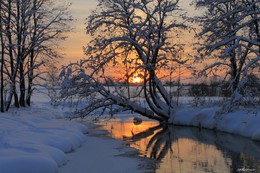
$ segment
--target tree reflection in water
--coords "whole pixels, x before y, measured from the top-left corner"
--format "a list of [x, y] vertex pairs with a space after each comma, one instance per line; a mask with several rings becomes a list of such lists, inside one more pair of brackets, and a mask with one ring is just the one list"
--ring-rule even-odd
[[139, 141], [146, 138], [151, 137], [151, 138], [149, 141], [145, 151], [144, 156], [146, 156], [153, 159], [160, 160], [164, 158], [168, 151], [170, 151], [172, 152], [171, 146], [172, 142], [171, 139], [171, 135], [167, 125], [158, 125], [153, 127], [152, 127], [142, 132], [135, 134], [130, 138], [128, 138], [128, 141], [135, 142]]
[[178, 127], [165, 125], [157, 125], [136, 134], [132, 132], [132, 136], [124, 139], [131, 143], [143, 142], [148, 139], [143, 155], [150, 158], [160, 161], [160, 168], [156, 172], [160, 172], [160, 170], [165, 169], [161, 172], [165, 172], [169, 173], [174, 172], [213, 172], [237, 172], [240, 170], [253, 170], [250, 172], [260, 172], [260, 144], [249, 139], [224, 133], [219, 133], [209, 130], [202, 130], [195, 128]]

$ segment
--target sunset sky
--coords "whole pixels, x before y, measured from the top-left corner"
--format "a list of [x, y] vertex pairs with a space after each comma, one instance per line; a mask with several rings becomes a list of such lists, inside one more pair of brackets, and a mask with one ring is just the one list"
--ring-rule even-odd
[[[63, 51], [66, 55], [65, 56], [66, 58], [64, 62], [66, 63], [71, 62], [84, 58], [84, 55], [82, 49], [83, 46], [86, 45], [89, 39], [85, 32], [85, 20], [90, 13], [91, 15], [91, 10], [93, 10], [97, 7], [98, 0], [67, 0], [72, 3], [71, 10], [71, 14], [75, 20], [72, 24], [73, 28], [74, 28], [74, 32], [70, 34], [68, 39], [64, 42], [62, 43]], [[188, 15], [192, 15], [197, 12], [189, 6], [192, 0], [182, 0], [180, 3], [181, 6], [187, 10], [188, 14]]]
[[87, 42], [89, 39], [85, 32], [85, 20], [87, 17], [96, 6], [98, 2], [98, 0], [67, 0], [72, 3], [71, 10], [70, 9], [71, 14], [75, 20], [76, 21], [72, 22], [72, 26], [74, 29], [73, 33], [70, 34], [68, 39], [62, 43], [64, 53], [66, 54], [65, 57], [66, 57], [65, 61], [66, 63], [78, 60], [84, 57], [82, 47], [87, 44]]

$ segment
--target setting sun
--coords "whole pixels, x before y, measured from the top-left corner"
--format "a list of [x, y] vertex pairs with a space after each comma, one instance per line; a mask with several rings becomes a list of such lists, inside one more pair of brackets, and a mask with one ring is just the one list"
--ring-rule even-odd
[[136, 74], [132, 76], [130, 80], [132, 84], [133, 83], [142, 83], [143, 81], [143, 75], [141, 74]]
[[133, 78], [133, 83], [140, 83], [142, 81], [141, 77], [135, 76]]

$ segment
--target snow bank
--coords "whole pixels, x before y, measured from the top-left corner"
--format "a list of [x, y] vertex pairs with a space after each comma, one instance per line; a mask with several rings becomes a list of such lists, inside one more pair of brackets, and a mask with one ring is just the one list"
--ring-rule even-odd
[[87, 130], [86, 126], [73, 122], [55, 118], [54, 114], [59, 115], [63, 113], [58, 110], [48, 109], [49, 108], [33, 109], [28, 108], [26, 109], [20, 109], [10, 113], [1, 114], [0, 119], [0, 173], [57, 173], [60, 166], [64, 165], [67, 161], [66, 154], [64, 153], [70, 152], [81, 146], [85, 138], [84, 134]]
[[243, 109], [237, 110], [233, 112], [225, 114], [219, 114], [220, 108], [216, 107], [211, 108], [206, 108], [202, 109], [196, 108], [191, 108], [183, 110], [177, 110], [173, 117], [170, 118], [169, 122], [177, 125], [194, 126], [204, 128], [217, 130], [221, 131], [240, 135], [251, 138], [251, 139], [260, 141], [260, 109]]

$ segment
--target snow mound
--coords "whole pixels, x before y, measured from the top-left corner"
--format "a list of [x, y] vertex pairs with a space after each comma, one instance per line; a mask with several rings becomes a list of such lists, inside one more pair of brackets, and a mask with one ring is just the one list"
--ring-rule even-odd
[[251, 139], [260, 141], [260, 112], [256, 109], [242, 109], [234, 111], [229, 113], [223, 114], [219, 114], [220, 108], [216, 107], [206, 108], [202, 109], [198, 108], [192, 108], [183, 110], [179, 110], [170, 118], [169, 122], [176, 125], [193, 126], [204, 128], [217, 130], [221, 131], [240, 135], [251, 138]]
[[22, 110], [21, 112], [11, 113], [5, 113], [0, 116], [0, 173], [58, 173], [58, 168], [67, 163], [66, 153], [70, 152], [81, 146], [85, 139], [85, 134], [87, 131], [87, 127], [79, 123], [56, 118], [52, 115], [47, 115], [52, 113], [48, 111], [34, 111]]

